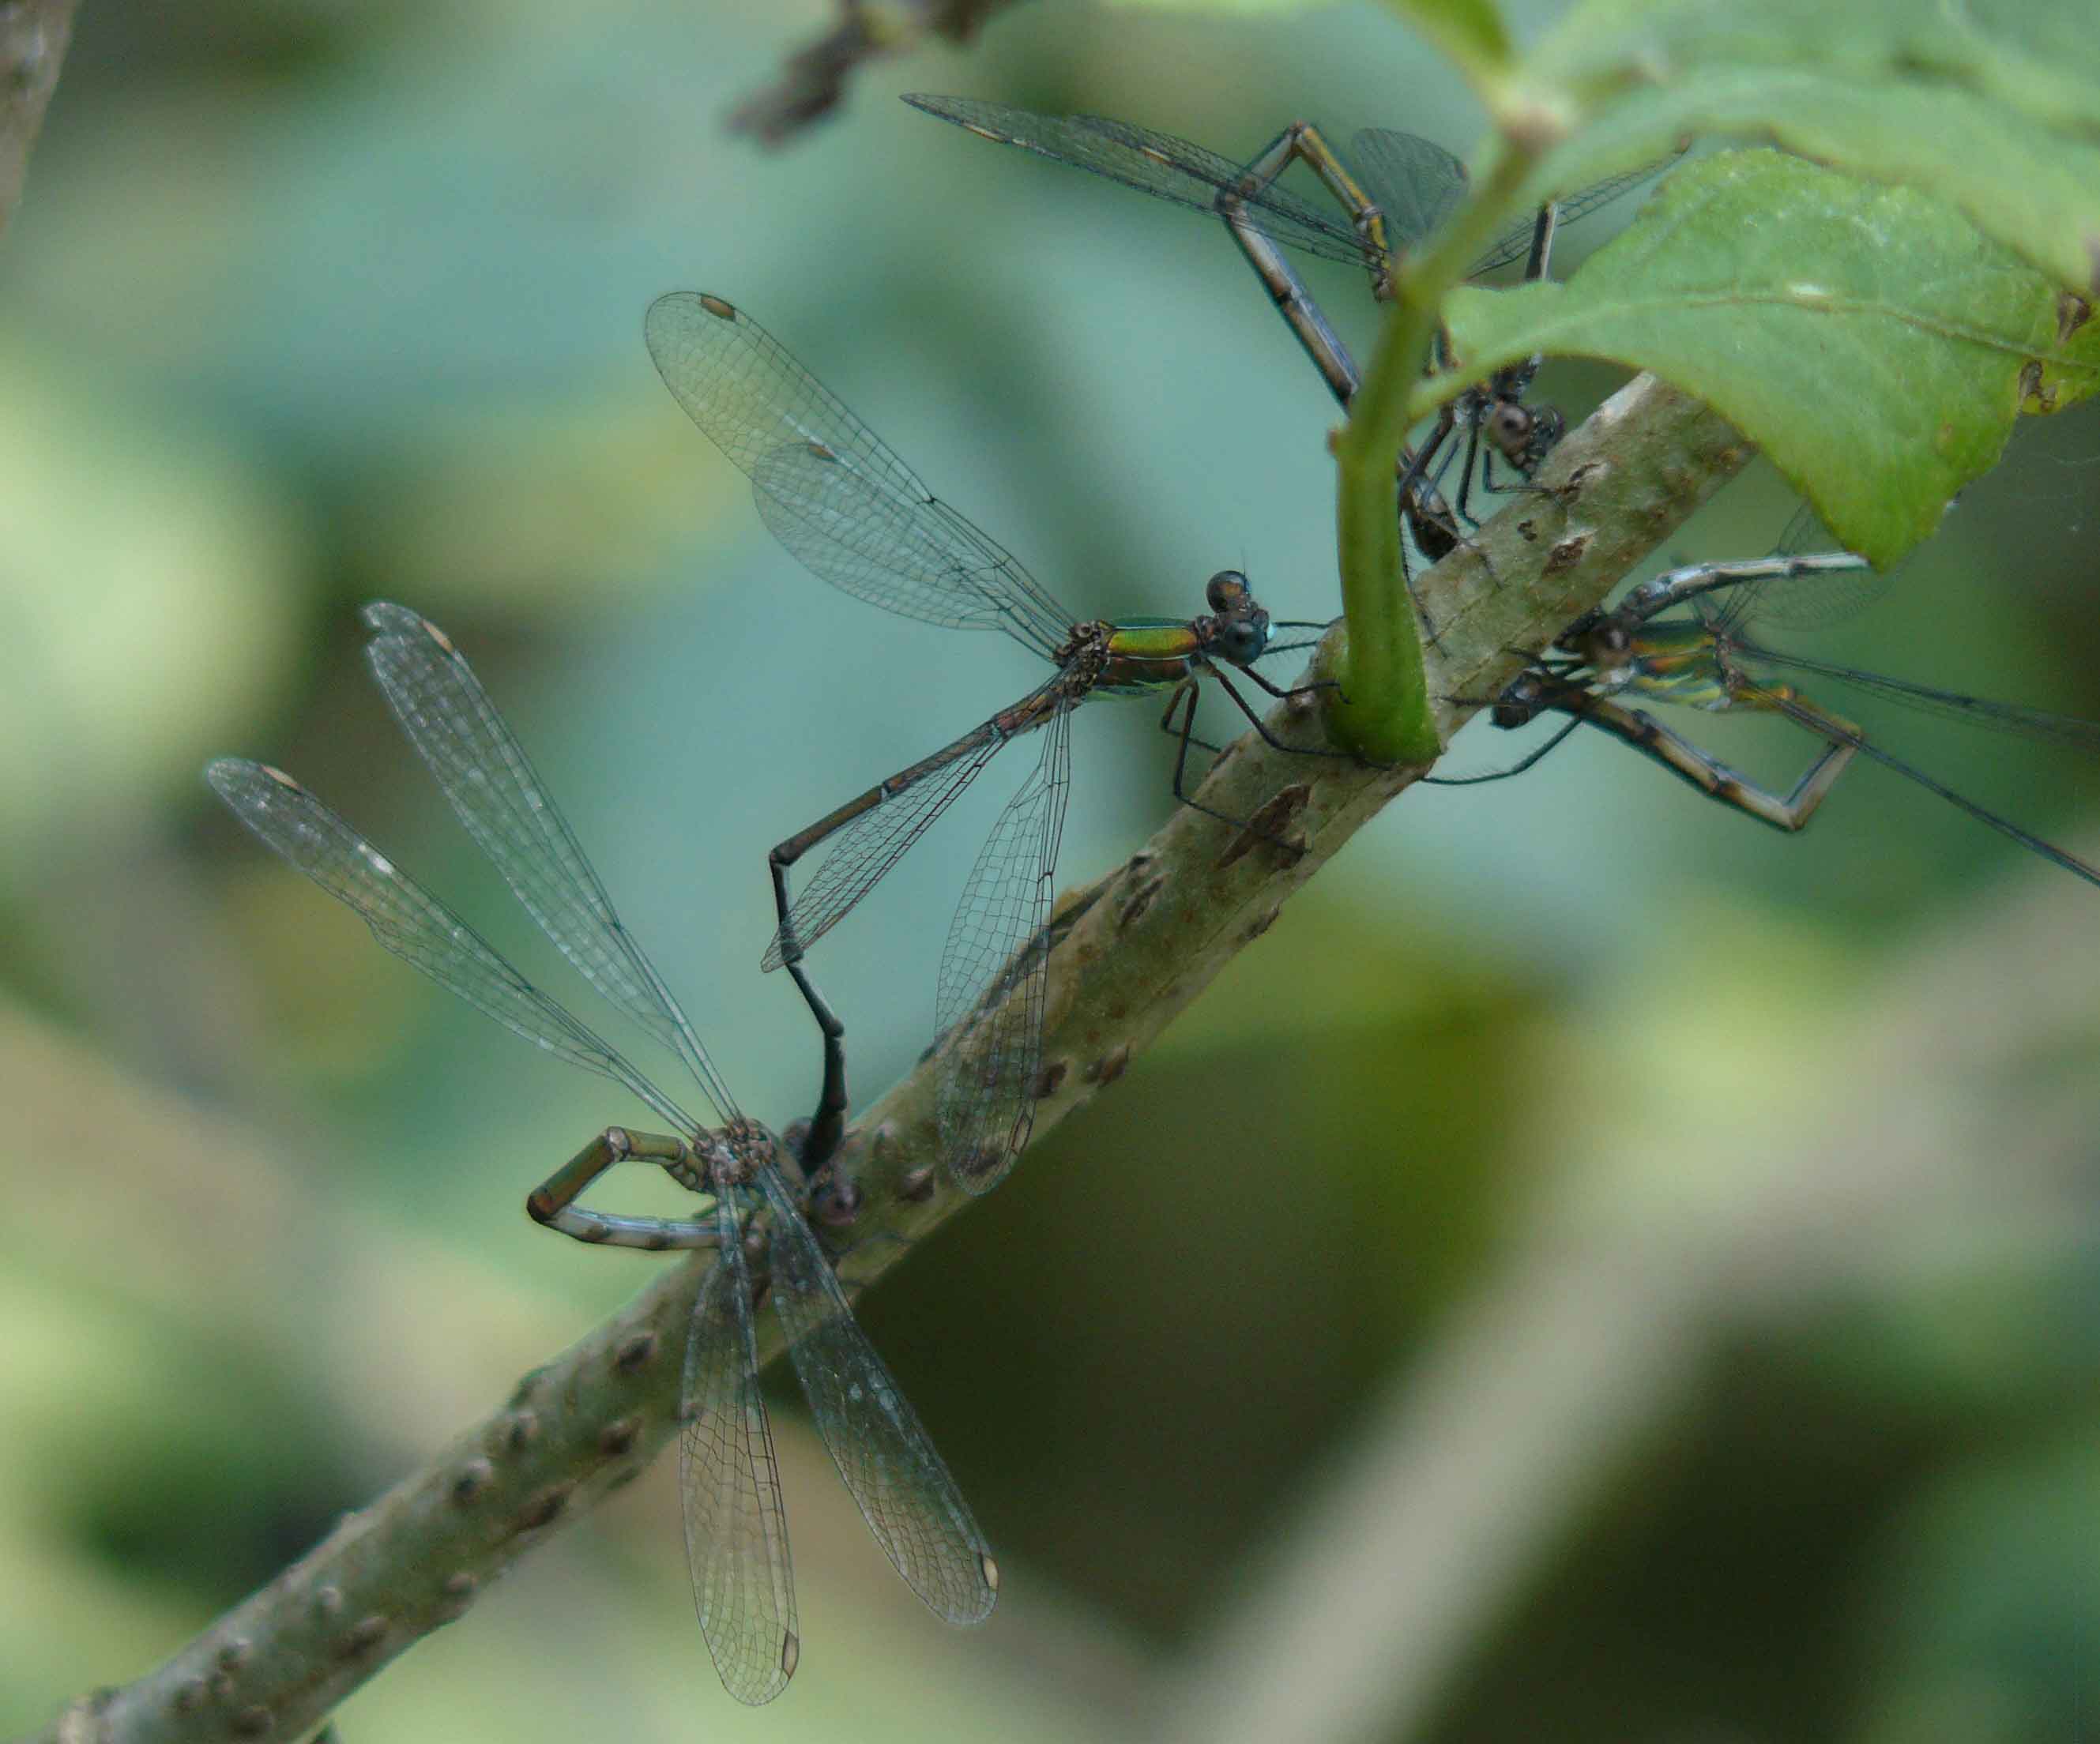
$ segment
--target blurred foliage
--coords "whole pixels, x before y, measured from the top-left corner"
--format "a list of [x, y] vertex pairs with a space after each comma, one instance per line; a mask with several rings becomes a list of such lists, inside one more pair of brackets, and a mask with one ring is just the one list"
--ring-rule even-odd
[[[1294, 117], [1405, 124], [1461, 149], [1479, 130], [1462, 92], [1370, 8], [1268, 19], [1017, 8], [967, 55], [930, 48], [861, 69], [840, 113], [792, 153], [762, 156], [720, 125], [828, 15], [749, 8], [101, 5], [85, 13], [8, 239], [0, 368], [15, 406], [0, 469], [11, 682], [0, 693], [0, 1071], [15, 1119], [1, 1231], [0, 1730], [41, 1724], [64, 1698], [151, 1664], [633, 1288], [644, 1262], [548, 1240], [518, 1213], [523, 1191], [582, 1135], [625, 1116], [374, 949], [362, 931], [210, 810], [197, 769], [213, 752], [266, 755], [307, 781], [527, 964], [548, 964], [393, 731], [354, 657], [354, 606], [401, 597], [445, 625], [515, 723], [741, 1098], [783, 1119], [807, 1103], [814, 1055], [798, 1002], [756, 972], [770, 909], [762, 849], [1010, 700], [1031, 676], [1006, 653], [892, 623], [823, 589], [770, 544], [739, 479], [695, 438], [648, 367], [640, 312], [655, 293], [706, 285], [747, 304], [1076, 610], [1185, 610], [1224, 562], [1282, 616], [1332, 611], [1331, 408], [1224, 238], [1084, 178], [1035, 173], [889, 99], [944, 86], [1041, 108], [1124, 114], [1230, 152]], [[2100, 992], [2046, 971], [2085, 959], [2092, 896], [1882, 771], [1849, 777], [1815, 828], [1785, 839], [1718, 811], [1621, 750], [1581, 734], [1536, 773], [1467, 792], [1412, 793], [1285, 914], [1166, 1042], [863, 1306], [1007, 1571], [998, 1617], [952, 1638], [901, 1590], [781, 1391], [804, 1668], [757, 1715], [717, 1689], [692, 1624], [667, 1469], [554, 1545], [348, 1706], [345, 1734], [1092, 1737], [1136, 1729], [1358, 1463], [1404, 1469], [1382, 1403], [1443, 1372], [1451, 1327], [1541, 1263], [1609, 1232], [1614, 1271], [1682, 1264], [1696, 1233], [1754, 1229], [1747, 1182], [1830, 1132], [1875, 990], [1954, 963], [1956, 1028], [2032, 1030], [2001, 1100], [1896, 1108], [1828, 1175], [1824, 1240], [1736, 1264], [1771, 1287], [1761, 1311], [1687, 1315], [1694, 1381], [1544, 1539], [1406, 1736], [2051, 1742], [2100, 1714], [2100, 1568], [2089, 1548], [2099, 1286], [2090, 1124]], [[2100, 715], [2100, 632], [2090, 606], [2100, 440], [2089, 407], [2027, 428], [1905, 569], [1899, 601], [1817, 642], [1816, 653], [2082, 715]], [[824, 964], [864, 1102], [923, 1045], [934, 955], [977, 835], [1001, 795], [973, 795]], [[1164, 812], [1166, 758], [1144, 711], [1090, 711], [1063, 875], [1077, 882], [1127, 852]], [[2047, 833], [2091, 843], [2090, 768], [1941, 724], [1886, 723], [1922, 764]], [[1791, 499], [1767, 469], [1688, 527], [1679, 557], [1737, 556], [1770, 545]], [[1723, 755], [1789, 778], [1807, 750], [1780, 724], [1695, 721]], [[2023, 954], [1975, 967], [1961, 941], [2028, 901], [2058, 905]], [[1960, 1187], [1886, 1202], [1848, 1188], [1917, 1153]], [[1598, 364], [1550, 365], [1539, 391], [1572, 416], [1613, 379]], [[1353, 342], [1369, 333], [1360, 283], [1315, 276]], [[1890, 1068], [1925, 1097], [1958, 1081], [1922, 1045]], [[1476, 727], [1454, 768], [1507, 762], [1512, 747]], [[1712, 1293], [1753, 1292], [1740, 1271], [1693, 1268]]]

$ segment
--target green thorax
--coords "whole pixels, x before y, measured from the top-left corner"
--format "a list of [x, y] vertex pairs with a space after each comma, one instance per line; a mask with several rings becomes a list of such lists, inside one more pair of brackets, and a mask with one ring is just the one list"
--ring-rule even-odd
[[1110, 694], [1136, 694], [1176, 685], [1188, 677], [1203, 645], [1189, 620], [1136, 616], [1111, 623], [1105, 648], [1106, 662], [1095, 689]]

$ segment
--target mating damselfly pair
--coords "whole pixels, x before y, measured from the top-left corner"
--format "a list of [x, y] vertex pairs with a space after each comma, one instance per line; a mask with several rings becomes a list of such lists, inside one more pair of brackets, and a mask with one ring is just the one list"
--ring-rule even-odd
[[[1070, 777], [1070, 716], [1094, 695], [1151, 695], [1177, 742], [1172, 791], [1198, 804], [1186, 778], [1198, 686], [1211, 678], [1280, 751], [1339, 758], [1340, 748], [1281, 738], [1233, 686], [1238, 673], [1277, 697], [1295, 691], [1259, 675], [1274, 626], [1239, 571], [1212, 574], [1202, 612], [1185, 619], [1079, 620], [992, 539], [928, 490], [894, 453], [736, 306], [712, 293], [673, 293], [651, 309], [647, 345], [681, 406], [749, 478], [761, 519], [820, 578], [869, 603], [944, 628], [998, 629], [1052, 669], [1018, 701], [777, 843], [768, 857], [777, 910], [767, 965], [788, 967], [821, 1029], [821, 1083], [805, 1141], [788, 1146], [739, 1110], [668, 987], [620, 923], [605, 890], [504, 721], [446, 636], [403, 606], [369, 607], [369, 663], [388, 701], [467, 828], [547, 936], [602, 998], [677, 1057], [707, 1103], [703, 1121], [515, 970], [477, 933], [293, 780], [262, 764], [222, 760], [211, 772], [220, 795], [273, 848], [364, 917], [382, 944], [543, 1050], [617, 1082], [666, 1130], [604, 1129], [529, 1198], [534, 1217], [582, 1241], [711, 1253], [695, 1300], [682, 1383], [682, 1479], [690, 1568], [707, 1642], [732, 1693], [762, 1702], [785, 1686], [801, 1653], [786, 1529], [770, 1429], [757, 1388], [757, 1299], [770, 1291], [788, 1351], [832, 1459], [892, 1563], [936, 1613], [958, 1623], [982, 1620], [995, 1597], [997, 1570], [953, 1480], [849, 1311], [825, 1243], [805, 1209], [839, 1152], [846, 1108], [843, 1024], [813, 982], [806, 954], [859, 903], [1010, 740], [1030, 736], [1039, 755], [974, 862], [940, 963], [934, 1027], [947, 1037], [938, 1122], [941, 1153], [958, 1183], [979, 1191], [1002, 1178], [1029, 1139], [1040, 1089], [1050, 905]], [[1500, 702], [1508, 716], [1551, 707], [1620, 731], [1622, 694], [1785, 713], [1829, 742], [1803, 793], [1765, 807], [1718, 776], [1708, 789], [1769, 821], [1801, 822], [1854, 755], [1894, 760], [1848, 722], [1749, 672], [1781, 657], [1744, 633], [1789, 582], [1859, 567], [1837, 553], [1820, 569], [1796, 552], [1778, 566], [1714, 566], [1567, 631]], [[1541, 459], [1556, 423], [1523, 404], [1529, 373], [1487, 385], [1403, 465], [1396, 503], [1424, 545], [1464, 537], [1476, 455], [1526, 471]], [[1272, 185], [1211, 176], [1204, 160], [1121, 124], [1088, 123], [1064, 143], [1101, 141], [1129, 180], [1168, 163], [1193, 180], [1273, 286], [1273, 240], [1321, 251], [1345, 232], [1304, 221]], [[651, 1163], [708, 1203], [688, 1218], [635, 1218], [583, 1207], [579, 1196], [615, 1163]], [[1353, 365], [1297, 293], [1286, 309], [1338, 398], [1353, 393]], [[1395, 243], [1369, 199], [1347, 225], [1351, 258], [1381, 271]], [[1948, 798], [2084, 877], [2093, 870], [1950, 792]], [[1542, 272], [1555, 213], [1524, 227], [1528, 264]], [[1724, 601], [1687, 628], [1671, 628], [1664, 605]], [[1303, 130], [1280, 141], [1278, 167], [1315, 149]], [[2091, 749], [2093, 729], [2058, 721], [2057, 736]], [[800, 892], [793, 872], [818, 847], [828, 852]], [[1688, 753], [1670, 764], [1687, 777], [1718, 768]], [[1375, 144], [1356, 154], [1402, 187]], [[1652, 751], [1665, 741], [1638, 726], [1621, 733]], [[1442, 494], [1454, 455], [1464, 461], [1448, 504]]]

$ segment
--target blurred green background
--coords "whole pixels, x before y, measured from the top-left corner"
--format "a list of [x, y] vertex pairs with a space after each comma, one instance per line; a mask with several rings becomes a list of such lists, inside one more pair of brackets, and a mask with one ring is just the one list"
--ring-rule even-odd
[[[0, 1051], [11, 1142], [0, 1250], [0, 1731], [154, 1663], [640, 1286], [648, 1262], [551, 1240], [519, 1213], [524, 1190], [625, 1105], [597, 1081], [558, 1071], [417, 978], [215, 811], [198, 773], [213, 753], [261, 755], [293, 770], [530, 964], [546, 966], [363, 680], [354, 608], [377, 594], [429, 613], [474, 660], [749, 1109], [779, 1121], [807, 1104], [815, 1056], [792, 989], [756, 969], [770, 924], [765, 847], [1035, 681], [1017, 650], [889, 619], [823, 589], [770, 543], [735, 474], [680, 416], [641, 346], [641, 311], [666, 288], [709, 288], [745, 305], [1079, 614], [1186, 613], [1213, 568], [1243, 566], [1279, 615], [1334, 610], [1328, 402], [1223, 236], [1203, 221], [942, 128], [893, 100], [913, 88], [1127, 116], [1244, 155], [1293, 117], [1409, 126], [1464, 151], [1480, 124], [1456, 81], [1373, 9], [1256, 18], [1031, 7], [867, 72], [835, 120], [775, 156], [726, 136], [721, 117], [829, 20], [819, 7], [109, 3], [86, 7], [0, 277], [5, 689], [0, 694]], [[1065, 1737], [2027, 1741], [2100, 1737], [2100, 899], [1882, 770], [1851, 775], [1806, 836], [1784, 839], [1714, 808], [1601, 737], [1582, 735], [1526, 779], [1393, 806], [1129, 1076], [862, 1306], [1001, 1557], [1004, 1596], [986, 1631], [955, 1636], [911, 1604], [864, 1535], [787, 1384], [777, 1394], [806, 1646], [792, 1690], [755, 1715], [722, 1695], [690, 1616], [666, 1461], [347, 1705], [348, 1738]], [[2100, 716], [2091, 555], [2100, 426], [2076, 413], [2027, 429], [1880, 610], [1815, 650], [1947, 685]], [[935, 955], [999, 777], [844, 930], [821, 965], [867, 1101], [929, 1037]], [[1166, 813], [1167, 752], [1142, 708], [1083, 713], [1065, 879], [1104, 870]], [[1899, 717], [1890, 736], [1941, 775], [2091, 855], [2100, 821], [2092, 768]], [[1760, 552], [1792, 506], [1777, 479], [1753, 472], [1684, 532], [1683, 557]], [[1692, 724], [1758, 774], [1789, 779], [1807, 751], [1781, 725]], [[1613, 378], [1554, 365], [1540, 390], [1580, 414]], [[1337, 270], [1315, 279], [1367, 346], [1361, 285]], [[1485, 722], [1459, 741], [1450, 771], [1508, 760]]]

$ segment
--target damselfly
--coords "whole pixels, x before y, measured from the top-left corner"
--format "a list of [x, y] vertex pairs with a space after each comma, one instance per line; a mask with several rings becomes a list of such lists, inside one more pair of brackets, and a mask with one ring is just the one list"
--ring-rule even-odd
[[[1497, 726], [1515, 729], [1552, 711], [1569, 716], [1560, 732], [1510, 769], [1476, 777], [1424, 778], [1455, 786], [1517, 774], [1533, 765], [1585, 722], [1621, 739], [1708, 795], [1776, 829], [1794, 831], [1806, 826], [1846, 767], [1859, 755], [1887, 767], [2034, 852], [2090, 883], [2100, 883], [2100, 870], [1939, 782], [1776, 674], [1797, 674], [1998, 731], [2100, 753], [2100, 724], [1933, 687], [1770, 647], [1749, 635], [1754, 623], [1807, 625], [1838, 621], [1875, 596], [1886, 580], [1855, 553], [1808, 550], [1820, 525], [1806, 508], [1791, 522], [1777, 551], [1767, 558], [1691, 566], [1670, 571], [1631, 591], [1617, 607], [1585, 613], [1556, 638], [1553, 653], [1524, 671], [1493, 702], [1489, 716]], [[1738, 711], [1778, 715], [1798, 723], [1824, 742], [1820, 752], [1785, 795], [1759, 786], [1648, 716], [1615, 699], [1630, 695], [1717, 712]], [[1690, 607], [1689, 617], [1664, 616], [1679, 605]]]
[[[381, 945], [537, 1047], [621, 1085], [669, 1127], [660, 1135], [609, 1126], [527, 1197], [535, 1220], [584, 1242], [653, 1249], [714, 1248], [717, 1255], [697, 1295], [684, 1359], [679, 1467], [689, 1568], [704, 1635], [726, 1688], [748, 1704], [778, 1695], [796, 1669], [800, 1648], [786, 1522], [772, 1434], [758, 1381], [755, 1290], [769, 1288], [789, 1354], [827, 1450], [873, 1535], [899, 1574], [936, 1614], [959, 1625], [982, 1622], [994, 1607], [997, 1569], [951, 1476], [858, 1323], [800, 1204], [810, 1174], [831, 1159], [845, 1106], [843, 1053], [836, 1034], [825, 1036], [824, 1088], [801, 1157], [739, 1110], [677, 1002], [616, 915], [603, 886], [494, 704], [443, 632], [404, 607], [378, 602], [365, 607], [368, 663], [390, 707], [468, 830], [550, 940], [599, 994], [679, 1058], [720, 1125], [698, 1122], [623, 1055], [520, 973], [466, 923], [287, 774], [245, 759], [214, 761], [206, 774], [218, 795], [265, 843], [364, 918]], [[609, 1214], [577, 1203], [599, 1174], [629, 1158], [652, 1164], [712, 1204], [688, 1219]], [[752, 1262], [765, 1255], [765, 1284], [755, 1284]]]
[[[1396, 260], [1437, 229], [1465, 196], [1466, 166], [1444, 148], [1416, 134], [1381, 128], [1357, 132], [1345, 159], [1311, 123], [1294, 122], [1245, 165], [1172, 135], [1097, 115], [1049, 117], [979, 99], [911, 93], [906, 103], [982, 137], [1076, 166], [1157, 196], [1220, 217], [1337, 400], [1348, 407], [1361, 377], [1347, 348], [1277, 244], [1318, 257], [1364, 266], [1380, 300], [1391, 296]], [[1497, 456], [1527, 479], [1565, 431], [1559, 411], [1524, 403], [1542, 359], [1536, 355], [1501, 370], [1445, 405], [1428, 438], [1401, 458], [1401, 512], [1424, 557], [1445, 556], [1476, 522], [1470, 500], [1476, 465], [1484, 490], [1500, 491], [1491, 468]], [[1595, 183], [1511, 228], [1471, 265], [1471, 277], [1523, 260], [1527, 281], [1546, 277], [1555, 231], [1661, 171], [1674, 156]], [[1283, 188], [1278, 179], [1294, 161], [1305, 164], [1342, 209], [1339, 218]], [[1464, 431], [1455, 520], [1440, 488]], [[1451, 360], [1440, 338], [1439, 363]]]
[[[1049, 906], [1070, 777], [1069, 718], [1091, 696], [1166, 694], [1162, 724], [1180, 740], [1172, 783], [1176, 797], [1205, 811], [1183, 786], [1200, 682], [1214, 680], [1266, 740], [1278, 744], [1224, 672], [1234, 667], [1273, 697], [1291, 694], [1255, 672], [1272, 626], [1239, 572], [1219, 571], [1207, 585], [1209, 613], [1185, 620], [1149, 618], [1079, 622], [988, 535], [935, 496], [879, 438], [743, 311], [714, 295], [677, 292], [659, 299], [647, 313], [646, 341], [667, 386], [701, 430], [751, 478], [758, 513], [778, 539], [820, 579], [887, 610], [951, 628], [999, 630], [1053, 666], [1053, 676], [1013, 705], [775, 846], [769, 854], [779, 922], [764, 967], [790, 967], [860, 901], [1009, 740], [1040, 729], [1043, 745], [1035, 770], [1005, 808], [974, 865], [943, 950], [938, 981], [937, 1030], [969, 1021], [968, 1044], [951, 1046], [937, 1100], [941, 1148], [959, 1185], [980, 1193], [1002, 1179], [1031, 1132], [1041, 1055]], [[789, 869], [824, 842], [833, 846], [801, 896], [790, 897]], [[1016, 991], [990, 1004], [982, 996], [1003, 972]], [[837, 1020], [804, 984], [820, 1024]]]

